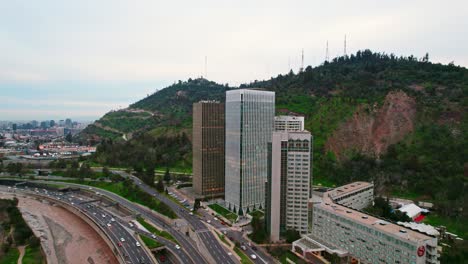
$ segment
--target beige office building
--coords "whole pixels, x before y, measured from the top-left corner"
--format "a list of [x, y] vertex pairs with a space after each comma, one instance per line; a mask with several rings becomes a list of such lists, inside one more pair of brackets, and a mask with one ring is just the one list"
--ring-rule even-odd
[[225, 140], [225, 128], [224, 130], [225, 121], [224, 104], [216, 101], [201, 101], [193, 105], [193, 186], [196, 195], [203, 196], [220, 196], [224, 194], [225, 180], [224, 148]]

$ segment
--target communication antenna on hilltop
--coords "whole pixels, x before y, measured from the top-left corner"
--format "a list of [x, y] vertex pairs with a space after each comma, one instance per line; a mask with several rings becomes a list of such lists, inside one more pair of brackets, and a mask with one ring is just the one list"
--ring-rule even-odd
[[302, 72], [304, 69], [304, 49], [302, 49], [301, 62], [301, 67], [299, 71], [300, 72]]
[[328, 41], [327, 39], [326, 46], [326, 52], [325, 61], [328, 62], [329, 60], [329, 52]]
[[205, 79], [209, 78], [207, 76], [207, 56], [205, 56], [205, 70], [204, 68], [205, 72], [204, 70], [205, 78]]
[[345, 33], [344, 40], [344, 55], [346, 58], [347, 54], [347, 49], [346, 51], [347, 47], [347, 44], [346, 35]]

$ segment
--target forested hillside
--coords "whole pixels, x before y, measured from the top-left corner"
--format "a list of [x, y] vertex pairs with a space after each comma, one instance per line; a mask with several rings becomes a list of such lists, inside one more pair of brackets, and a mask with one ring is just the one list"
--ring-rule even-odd
[[[341, 57], [314, 68], [309, 66], [302, 72], [296, 74], [292, 72], [263, 81], [242, 85], [241, 88], [258, 87], [276, 92], [276, 105], [278, 114], [297, 114], [306, 116], [306, 127], [314, 135], [314, 183], [340, 184], [355, 180], [374, 180], [380, 193], [397, 193], [415, 198], [434, 201], [444, 216], [468, 220], [468, 196], [466, 172], [468, 152], [468, 122], [467, 118], [468, 69], [456, 66], [430, 63], [428, 56], [421, 59], [376, 53], [366, 50], [347, 57]], [[225, 91], [231, 88], [201, 79], [177, 83], [150, 96], [132, 105], [125, 111], [109, 113], [82, 134], [82, 139], [106, 140], [98, 149], [96, 160], [109, 165], [130, 166], [137, 160], [144, 166], [149, 165], [190, 168], [191, 158], [191, 111], [192, 103], [202, 99], [215, 99], [223, 101]]]

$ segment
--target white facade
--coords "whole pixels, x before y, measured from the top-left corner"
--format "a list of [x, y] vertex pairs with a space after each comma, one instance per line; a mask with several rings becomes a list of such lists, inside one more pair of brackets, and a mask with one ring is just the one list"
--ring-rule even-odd
[[311, 149], [312, 143], [310, 131], [302, 131], [300, 132], [273, 132], [271, 150], [271, 178], [268, 184], [270, 193], [267, 197], [270, 199], [267, 212], [269, 214], [267, 222], [271, 241], [278, 241], [280, 237], [280, 232], [290, 229], [296, 230], [303, 234], [309, 232], [309, 216], [308, 201], [310, 197], [311, 173]]
[[271, 142], [272, 132], [274, 128], [275, 98], [275, 92], [257, 90], [243, 89], [226, 91], [226, 142], [225, 151], [226, 155], [225, 168], [225, 196], [226, 206], [233, 211], [244, 214], [257, 208], [265, 208], [265, 183], [267, 176], [268, 143]]
[[300, 116], [275, 116], [275, 131], [303, 131], [304, 129], [304, 117]]

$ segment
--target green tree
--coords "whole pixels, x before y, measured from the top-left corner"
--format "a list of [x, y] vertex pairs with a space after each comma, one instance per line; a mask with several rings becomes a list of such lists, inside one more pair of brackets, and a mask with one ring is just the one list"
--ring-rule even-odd
[[286, 240], [287, 243], [291, 243], [299, 239], [300, 238], [300, 234], [299, 231], [293, 229], [289, 229], [284, 232], [284, 236]]
[[81, 166], [79, 166], [79, 162], [75, 160], [71, 163], [71, 168], [77, 169]]
[[73, 137], [71, 133], [68, 133], [65, 138], [66, 141], [71, 143], [73, 141]]
[[146, 168], [145, 172], [142, 176], [142, 181], [151, 186], [154, 186], [155, 168], [151, 166], [151, 167]]
[[23, 164], [21, 163], [9, 163], [6, 168], [8, 173], [13, 175], [17, 175], [21, 176], [23, 172]]
[[167, 184], [168, 183], [171, 181], [171, 177], [169, 172], [169, 168], [166, 168], [166, 170], [164, 176], [164, 180]]
[[254, 242], [258, 243], [262, 243], [266, 242], [267, 238], [267, 234], [266, 229], [264, 218], [261, 217], [257, 214], [252, 217], [252, 218], [251, 224], [253, 231], [250, 237]]
[[164, 184], [162, 179], [159, 179], [156, 185], [156, 190], [161, 193], [164, 192]]
[[111, 174], [112, 174], [108, 167], [106, 166], [104, 166], [102, 170], [102, 173], [104, 177], [109, 178], [110, 178]]
[[196, 198], [194, 202], [194, 210], [198, 210], [196, 209], [200, 208], [201, 202], [202, 201], [198, 198]]
[[91, 166], [87, 163], [83, 163], [80, 168], [78, 172], [78, 177], [80, 181], [84, 181], [84, 178], [88, 177], [93, 179], [94, 173], [90, 167]]

